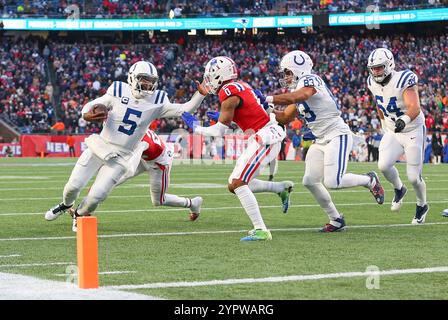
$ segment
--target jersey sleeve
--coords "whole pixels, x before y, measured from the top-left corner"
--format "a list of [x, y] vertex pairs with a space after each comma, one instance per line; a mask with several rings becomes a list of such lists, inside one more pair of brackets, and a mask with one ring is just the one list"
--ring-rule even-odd
[[162, 90], [157, 90], [154, 94], [155, 99], [154, 100], [154, 104], [162, 104], [162, 105], [166, 104], [170, 104], [170, 103], [167, 92]]
[[301, 77], [298, 82], [296, 88], [296, 90], [298, 90], [304, 87], [313, 87], [317, 89], [317, 90], [324, 84], [322, 79], [319, 77], [315, 75], [308, 75]]
[[403, 73], [401, 78], [400, 79], [397, 84], [397, 88], [402, 91], [403, 91], [408, 88], [410, 88], [416, 86], [418, 82], [418, 78], [417, 75], [413, 72], [409, 70]]
[[235, 82], [231, 82], [233, 83], [226, 84], [219, 92], [219, 98], [220, 102], [222, 102], [231, 96], [237, 96], [241, 98], [242, 98], [242, 95], [245, 90], [245, 89], [242, 84]]
[[90, 111], [94, 105], [98, 104], [102, 104], [106, 106], [109, 109], [107, 110], [111, 110], [113, 106], [113, 97], [106, 93], [106, 94], [100, 97], [85, 104], [82, 109], [81, 113], [84, 114]]
[[124, 88], [123, 82], [119, 81], [114, 81], [109, 87], [107, 90], [106, 94], [107, 94], [114, 97], [120, 98], [123, 96]]

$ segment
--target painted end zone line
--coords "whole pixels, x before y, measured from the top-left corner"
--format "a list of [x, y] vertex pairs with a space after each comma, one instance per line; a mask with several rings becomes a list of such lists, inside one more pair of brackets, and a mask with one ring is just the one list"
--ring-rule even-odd
[[125, 290], [140, 289], [174, 288], [185, 287], [212, 286], [221, 285], [265, 283], [272, 283], [292, 281], [301, 281], [314, 280], [329, 279], [346, 278], [359, 277], [378, 276], [391, 275], [414, 274], [425, 273], [448, 272], [448, 266], [441, 266], [443, 267], [422, 268], [406, 269], [388, 270], [376, 272], [355, 272], [337, 273], [323, 274], [305, 275], [283, 276], [260, 278], [227, 279], [223, 280], [198, 281], [188, 282], [180, 282], [152, 283], [137, 285], [127, 285], [109, 286], [104, 288], [111, 289]]
[[[247, 228], [246, 230], [217, 230], [182, 232], [161, 232], [139, 233], [108, 234], [98, 235], [98, 238], [114, 238], [137, 237], [164, 236], [183, 236], [188, 235], [209, 234], [213, 235], [214, 234], [241, 233], [247, 232]], [[439, 225], [447, 225], [448, 222], [435, 222], [431, 223], [426, 223], [422, 225], [402, 224], [369, 225], [359, 225], [347, 226], [346, 229], [377, 228], [391, 228], [402, 227], [423, 228], [424, 226]], [[75, 236], [62, 236], [58, 237], [34, 237], [12, 238], [0, 238], [0, 241], [27, 241], [50, 240], [60, 240], [75, 239]], [[305, 227], [303, 228], [274, 228], [269, 230], [276, 232], [289, 232], [312, 231], [316, 231], [320, 230], [320, 227]]]

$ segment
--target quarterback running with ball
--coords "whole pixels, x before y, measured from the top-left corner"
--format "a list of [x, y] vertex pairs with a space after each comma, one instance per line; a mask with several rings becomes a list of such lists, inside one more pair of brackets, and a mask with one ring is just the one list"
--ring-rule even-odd
[[410, 70], [394, 71], [395, 66], [393, 54], [390, 50], [383, 48], [378, 48], [370, 54], [367, 65], [370, 75], [367, 80], [368, 87], [376, 102], [383, 129], [385, 133], [380, 143], [378, 167], [389, 182], [393, 185], [395, 193], [391, 207], [391, 211], [400, 211], [407, 189], [400, 179], [398, 171], [393, 164], [404, 154], [407, 162], [406, 167], [408, 180], [412, 185], [416, 193], [417, 201], [415, 215], [411, 222], [413, 224], [424, 224], [429, 209], [426, 199], [426, 185], [422, 177], [422, 172], [424, 152], [424, 145], [426, 137], [425, 119], [420, 107], [417, 76]]
[[63, 201], [45, 213], [45, 219], [51, 221], [72, 207], [82, 190], [96, 173], [96, 178], [87, 195], [73, 212], [73, 232], [77, 230], [76, 217], [81, 216], [87, 216], [93, 213], [99, 204], [104, 201], [116, 184], [127, 173], [129, 166], [129, 162], [138, 151], [140, 158], [142, 150], [137, 147], [146, 133], [150, 123], [155, 119], [169, 117], [179, 117], [184, 112], [194, 112], [201, 104], [205, 96], [199, 92], [195, 93], [189, 102], [182, 104], [174, 104], [169, 101], [166, 92], [157, 89], [158, 74], [154, 65], [145, 61], [139, 61], [129, 68], [127, 83], [116, 81], [108, 88], [106, 94], [84, 105], [82, 112], [83, 118], [87, 121], [96, 121], [103, 122], [103, 127], [99, 135], [95, 134], [88, 137], [85, 141], [88, 147], [80, 156], [63, 191]]

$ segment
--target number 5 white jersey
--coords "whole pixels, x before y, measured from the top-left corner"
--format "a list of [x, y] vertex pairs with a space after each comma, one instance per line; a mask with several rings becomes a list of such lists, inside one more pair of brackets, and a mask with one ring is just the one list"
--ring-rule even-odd
[[154, 94], [150, 95], [141, 99], [136, 99], [132, 96], [130, 86], [125, 82], [115, 81], [108, 89], [105, 95], [86, 104], [82, 111], [83, 114], [87, 112], [96, 104], [105, 104], [110, 110], [107, 119], [103, 124], [103, 128], [100, 135], [107, 142], [120, 148], [132, 151], [144, 136], [151, 122], [158, 118], [178, 115], [168, 111], [173, 111], [168, 107], [171, 105], [165, 91], [156, 90]]
[[318, 76], [313, 74], [301, 77], [298, 82], [296, 90], [298, 90], [304, 87], [314, 87], [317, 92], [309, 99], [297, 105], [298, 112], [303, 115], [308, 125], [312, 132], [316, 137], [318, 142], [323, 142], [328, 141], [335, 137], [342, 135], [351, 133], [349, 126], [344, 121], [340, 116], [340, 109], [336, 99], [323, 80]]
[[[418, 79], [414, 72], [408, 70], [396, 72], [392, 71], [391, 78], [388, 83], [384, 86], [374, 81], [370, 75], [367, 80], [368, 87], [374, 97], [375, 100], [378, 107], [383, 113], [385, 120], [386, 130], [394, 133], [395, 127], [395, 120], [396, 120], [407, 112], [407, 108], [404, 103], [403, 96], [403, 91], [418, 84]], [[420, 114], [404, 128], [403, 132], [409, 132], [424, 125], [424, 116], [422, 111]]]

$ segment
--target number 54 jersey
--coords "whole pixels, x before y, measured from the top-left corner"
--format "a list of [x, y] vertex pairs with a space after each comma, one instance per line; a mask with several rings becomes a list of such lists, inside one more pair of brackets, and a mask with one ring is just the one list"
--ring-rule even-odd
[[322, 79], [318, 76], [314, 74], [306, 75], [300, 78], [297, 85], [296, 90], [298, 90], [304, 87], [315, 87], [316, 93], [307, 100], [297, 104], [297, 111], [303, 116], [312, 132], [316, 137], [316, 143], [325, 143], [336, 137], [341, 135], [350, 134], [351, 132], [349, 127], [340, 116], [340, 109], [335, 97]]
[[[410, 70], [395, 72], [393, 70], [390, 81], [384, 86], [374, 81], [370, 75], [367, 80], [368, 88], [372, 94], [378, 107], [382, 112], [385, 119], [386, 131], [394, 132], [395, 128], [395, 120], [402, 116], [408, 111], [403, 99], [403, 92], [408, 88], [416, 86], [418, 82], [417, 76]], [[402, 132], [410, 132], [424, 125], [424, 116], [421, 110], [420, 114], [412, 121], [408, 124]]]

